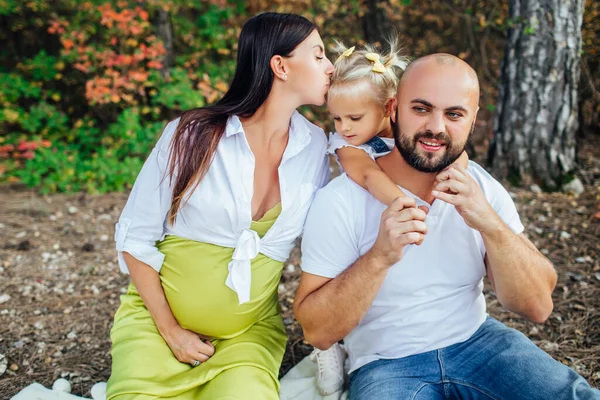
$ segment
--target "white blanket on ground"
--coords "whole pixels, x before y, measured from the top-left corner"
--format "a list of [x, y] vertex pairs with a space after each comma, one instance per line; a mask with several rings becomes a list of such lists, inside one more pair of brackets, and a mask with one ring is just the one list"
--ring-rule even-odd
[[326, 396], [321, 395], [317, 386], [317, 364], [307, 356], [299, 363], [292, 368], [280, 381], [280, 400], [347, 400], [347, 391], [334, 393]]
[[[317, 386], [317, 364], [308, 357], [305, 357], [301, 362], [296, 365], [281, 379], [280, 394], [280, 400], [347, 400], [347, 391], [341, 391], [325, 396], [321, 395]], [[86, 398], [80, 397], [70, 394], [70, 384], [67, 389], [59, 386], [65, 385], [65, 379], [59, 379], [54, 385], [54, 390], [45, 387], [38, 383], [33, 383], [11, 398], [11, 400], [87, 400]], [[92, 389], [91, 393], [94, 400], [101, 400], [105, 399], [106, 383], [97, 383]]]
[[[33, 383], [11, 398], [11, 400], [89, 400], [86, 398], [76, 396], [70, 393], [71, 387], [70, 383], [64, 379], [59, 379], [53, 384], [53, 389], [49, 389], [38, 383]], [[91, 395], [93, 400], [105, 400], [106, 396], [106, 382], [101, 382], [94, 385], [91, 390]]]

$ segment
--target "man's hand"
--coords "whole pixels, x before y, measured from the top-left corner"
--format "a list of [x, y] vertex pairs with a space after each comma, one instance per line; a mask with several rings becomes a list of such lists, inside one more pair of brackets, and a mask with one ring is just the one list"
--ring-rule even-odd
[[421, 244], [427, 231], [427, 227], [425, 223], [426, 212], [416, 207], [416, 203], [414, 199], [406, 196], [402, 196], [395, 199], [386, 210], [382, 214], [378, 237], [371, 250], [371, 255], [379, 259], [384, 260], [385, 265], [390, 266], [399, 261], [403, 255], [404, 246], [408, 244]]
[[437, 184], [432, 192], [433, 196], [438, 199], [455, 206], [457, 211], [471, 228], [483, 232], [498, 225], [499, 218], [489, 203], [479, 185], [464, 168], [457, 164], [454, 164], [441, 172], [436, 177]]

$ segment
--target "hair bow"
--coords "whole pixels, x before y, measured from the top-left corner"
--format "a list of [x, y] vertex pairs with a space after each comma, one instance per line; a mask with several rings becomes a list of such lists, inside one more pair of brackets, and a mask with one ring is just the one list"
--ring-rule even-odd
[[355, 46], [352, 46], [344, 51], [338, 58], [339, 59], [346, 57], [348, 57], [352, 54], [355, 49]]
[[375, 53], [368, 53], [364, 55], [366, 56], [365, 57], [374, 63], [373, 66], [372, 71], [374, 72], [383, 73], [387, 70], [381, 61], [379, 54]]

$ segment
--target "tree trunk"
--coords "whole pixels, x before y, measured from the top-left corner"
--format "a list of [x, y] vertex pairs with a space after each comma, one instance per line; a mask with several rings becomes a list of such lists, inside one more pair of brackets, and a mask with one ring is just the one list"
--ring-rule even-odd
[[162, 74], [165, 78], [169, 76], [170, 69], [174, 62], [175, 56], [173, 48], [173, 31], [168, 12], [161, 8], [159, 8], [156, 23], [159, 38], [161, 39], [165, 48], [166, 52], [163, 62], [163, 67], [161, 71]]
[[363, 29], [366, 42], [370, 43], [374, 43], [378, 42], [383, 45], [388, 40], [393, 28], [388, 16], [386, 8], [389, 8], [389, 0], [365, 0], [364, 4], [366, 5], [367, 9], [363, 17]]
[[578, 126], [578, 103], [577, 93], [580, 71], [581, 33], [584, 0], [509, 0], [509, 18], [514, 24], [508, 31], [500, 78], [499, 97], [494, 125], [495, 134], [489, 152], [489, 160], [495, 174], [501, 177], [508, 177], [511, 182], [527, 185], [537, 183], [550, 190], [557, 189], [576, 168], [576, 133]]

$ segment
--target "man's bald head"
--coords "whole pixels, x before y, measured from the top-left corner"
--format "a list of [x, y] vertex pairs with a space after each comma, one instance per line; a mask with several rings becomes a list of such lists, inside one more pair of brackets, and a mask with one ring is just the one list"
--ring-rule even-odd
[[477, 75], [474, 69], [467, 63], [461, 59], [453, 55], [445, 53], [434, 53], [416, 59], [409, 64], [402, 75], [398, 88], [399, 91], [401, 86], [413, 77], [417, 77], [427, 79], [428, 73], [438, 73], [442, 71], [452, 75], [456, 80], [460, 79], [464, 89], [471, 90], [477, 99], [479, 98], [479, 83]]
[[397, 110], [393, 127], [397, 147], [407, 164], [421, 172], [432, 173], [438, 172], [456, 160], [463, 151], [474, 124], [479, 107], [479, 85], [476, 73], [467, 63], [457, 57], [447, 54], [432, 54], [418, 59], [410, 63], [402, 77], [397, 92]]

